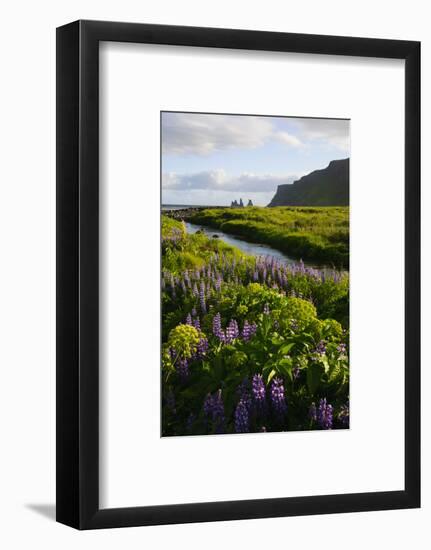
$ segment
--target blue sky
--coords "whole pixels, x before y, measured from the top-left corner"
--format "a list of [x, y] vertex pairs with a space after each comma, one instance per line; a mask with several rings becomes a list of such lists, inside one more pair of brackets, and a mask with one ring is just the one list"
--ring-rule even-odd
[[263, 206], [269, 203], [279, 184], [288, 184], [314, 170], [326, 167], [331, 160], [350, 157], [350, 143], [349, 120], [296, 118], [162, 112], [162, 204], [229, 205], [232, 200], [242, 198], [245, 203], [251, 198], [254, 204]]

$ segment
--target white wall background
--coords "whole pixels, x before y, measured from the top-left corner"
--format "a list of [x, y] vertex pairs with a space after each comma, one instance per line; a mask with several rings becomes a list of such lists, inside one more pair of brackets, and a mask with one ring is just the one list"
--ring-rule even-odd
[[[309, 0], [290, 2], [250, 0], [243, 1], [221, 0], [211, 3], [194, 0], [164, 0], [143, 2], [138, 0], [76, 0], [72, 2], [40, 0], [9, 3], [2, 9], [0, 109], [0, 135], [1, 142], [0, 183], [2, 191], [0, 203], [0, 369], [0, 515], [2, 522], [0, 545], [9, 549], [34, 547], [55, 548], [152, 548], [230, 548], [240, 544], [252, 549], [267, 546], [331, 549], [372, 547], [426, 549], [429, 545], [429, 522], [431, 518], [431, 433], [429, 429], [431, 410], [425, 400], [431, 384], [426, 345], [423, 354], [423, 510], [384, 512], [131, 529], [79, 533], [53, 522], [55, 490], [55, 327], [54, 319], [55, 237], [55, 27], [79, 18], [259, 29], [265, 30], [422, 40], [423, 70], [423, 243], [423, 281], [429, 281], [431, 274], [431, 259], [426, 250], [431, 232], [431, 220], [427, 213], [431, 205], [431, 195], [427, 185], [431, 172], [424, 153], [431, 148], [431, 109], [427, 100], [431, 95], [431, 42], [427, 5], [424, 1], [365, 0], [347, 3], [341, 0]], [[424, 310], [431, 305], [429, 285], [423, 284]], [[431, 329], [429, 316], [423, 315], [424, 343]], [[391, 396], [382, 396], [384, 411], [390, 415]], [[376, 417], [382, 418], [382, 411], [376, 411]]]
[[[381, 407], [381, 387], [397, 405], [404, 396], [403, 289], [404, 135], [404, 62], [303, 55], [257, 55], [252, 52], [235, 52], [109, 43], [100, 48], [101, 105], [100, 184], [103, 218], [101, 226], [101, 291], [100, 360], [101, 425], [100, 456], [101, 507], [119, 507], [140, 505], [259, 498], [268, 497], [268, 485], [250, 483], [259, 471], [263, 475], [269, 457], [283, 457], [283, 470], [296, 475], [279, 476], [272, 497], [318, 494], [395, 490], [404, 487], [404, 406], [393, 409], [390, 422], [383, 427], [375, 421], [375, 409]], [[160, 396], [160, 370], [160, 349], [152, 344], [160, 339], [160, 295], [153, 289], [158, 287], [158, 270], [148, 270], [148, 265], [158, 265], [160, 252], [158, 239], [159, 223], [159, 110], [167, 109], [221, 112], [278, 113], [292, 108], [298, 114], [351, 117], [351, 220], [350, 307], [351, 431], [272, 433], [263, 446], [260, 434], [221, 438], [160, 438], [159, 400]], [[384, 247], [370, 248], [369, 243], [382, 231], [381, 214], [391, 194], [391, 208], [385, 214], [384, 235], [391, 235]], [[369, 316], [372, 303], [391, 313], [382, 326], [381, 315]], [[142, 235], [154, 235], [143, 253], [130, 254], [130, 250], [142, 250]], [[222, 75], [230, 85], [213, 87], [214, 75]], [[316, 95], [316, 80], [329, 82]], [[386, 269], [369, 269], [379, 265], [392, 265], [390, 278]], [[187, 75], [188, 85], [172, 87], [172, 82], [180, 82]], [[157, 75], [156, 82], [148, 82], [148, 73]], [[315, 448], [319, 451], [319, 465], [316, 469]], [[381, 341], [391, 341], [390, 346], [382, 346]]]

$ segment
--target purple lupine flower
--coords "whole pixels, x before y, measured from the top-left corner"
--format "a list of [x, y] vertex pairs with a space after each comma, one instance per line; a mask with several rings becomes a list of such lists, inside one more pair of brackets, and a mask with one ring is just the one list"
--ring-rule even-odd
[[214, 337], [215, 336], [217, 337], [223, 342], [226, 340], [224, 332], [221, 327], [221, 316], [219, 312], [214, 316], [213, 321], [213, 327], [212, 325]]
[[195, 317], [197, 318], [193, 319], [192, 324], [199, 332], [201, 330], [201, 326], [199, 317]]
[[196, 308], [193, 308], [191, 313], [192, 317], [196, 317], [197, 315], [197, 313]]
[[187, 359], [179, 358], [178, 359], [175, 365], [177, 374], [178, 374], [179, 378], [183, 381], [187, 379], [189, 375], [189, 367]]
[[188, 325], [192, 326], [192, 318], [190, 314], [191, 313], [189, 313], [186, 318], [185, 324]]
[[259, 275], [257, 270], [255, 270], [253, 274], [253, 281], [256, 282], [259, 280]]
[[338, 417], [341, 423], [344, 427], [349, 427], [349, 405], [348, 403], [340, 407], [340, 411]]
[[247, 322], [249, 321], [245, 320], [242, 331], [241, 336], [244, 341], [248, 341], [251, 337], [251, 325]]
[[245, 433], [249, 432], [249, 415], [247, 407], [243, 400], [240, 400], [235, 410], [234, 416], [235, 432], [238, 433]]
[[221, 288], [222, 280], [220, 276], [218, 276], [215, 282], [215, 288], [217, 292], [220, 292]]
[[225, 418], [224, 415], [224, 405], [222, 397], [222, 392], [220, 388], [213, 396], [209, 393], [205, 399], [203, 407], [204, 413], [208, 421], [211, 421], [216, 432], [217, 433], [222, 433], [224, 429]]
[[314, 402], [313, 401], [309, 408], [308, 415], [308, 417], [311, 419], [309, 420], [316, 421], [317, 419], [317, 411], [316, 406]]
[[201, 337], [197, 346], [197, 353], [198, 357], [203, 357], [206, 353], [208, 350], [208, 341], [206, 338], [202, 337]]
[[262, 375], [260, 374], [255, 374], [252, 379], [252, 392], [253, 400], [259, 409], [263, 409], [265, 404], [266, 396], [266, 390]]
[[320, 355], [324, 355], [326, 352], [326, 345], [324, 341], [322, 340], [321, 340], [316, 347], [314, 351], [315, 354]]
[[244, 341], [248, 341], [250, 338], [250, 325], [247, 320], [245, 320], [241, 334], [241, 336]]
[[194, 283], [192, 291], [194, 296], [197, 297], [199, 297], [199, 291], [196, 283]]
[[346, 348], [346, 344], [342, 343], [340, 343], [337, 347], [337, 351], [339, 354], [340, 355], [345, 355], [347, 351]]
[[221, 330], [218, 335], [218, 337], [220, 341], [220, 342], [225, 343], [226, 343], [226, 339], [225, 332], [222, 330]]
[[322, 398], [324, 399], [320, 399], [319, 406], [317, 412], [317, 421], [319, 425], [322, 429], [331, 429], [333, 420], [333, 408], [331, 404], [328, 404], [326, 398]]
[[235, 339], [239, 337], [239, 330], [238, 326], [237, 321], [232, 319], [226, 329], [226, 341], [230, 343], [231, 342]]
[[252, 406], [252, 401], [250, 391], [250, 383], [247, 377], [245, 377], [237, 389], [238, 399], [238, 401], [242, 401], [247, 407], [247, 410], [250, 411]]
[[287, 406], [284, 393], [284, 389], [283, 380], [275, 376], [271, 384], [270, 395], [272, 406], [276, 414], [279, 418], [283, 417], [287, 410]]
[[207, 313], [205, 298], [205, 283], [203, 282], [201, 282], [199, 294], [200, 305], [202, 313], [205, 314]]
[[213, 321], [213, 334], [217, 337], [221, 329], [221, 316], [219, 312], [214, 316]]

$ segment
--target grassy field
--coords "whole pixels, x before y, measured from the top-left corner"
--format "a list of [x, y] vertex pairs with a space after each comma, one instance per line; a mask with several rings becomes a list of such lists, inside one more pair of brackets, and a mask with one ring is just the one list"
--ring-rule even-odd
[[349, 293], [349, 277], [347, 273], [323, 271], [305, 267], [302, 263], [285, 265], [272, 258], [250, 257], [218, 240], [199, 234], [189, 235], [181, 222], [162, 216], [162, 432], [163, 436], [256, 432], [341, 429], [349, 427], [349, 363], [348, 359]]
[[332, 265], [338, 268], [349, 268], [349, 207], [278, 207], [274, 208], [254, 207], [242, 208], [209, 209], [196, 212], [189, 218], [189, 222], [205, 225], [243, 238], [250, 241], [269, 245], [293, 257]]

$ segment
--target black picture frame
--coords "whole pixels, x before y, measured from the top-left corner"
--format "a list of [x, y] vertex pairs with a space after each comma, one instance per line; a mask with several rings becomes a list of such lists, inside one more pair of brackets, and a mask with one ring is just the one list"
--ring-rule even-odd
[[[90, 21], [77, 21], [57, 29], [57, 381], [57, 521], [79, 529], [88, 529], [226, 520], [411, 508], [420, 507], [420, 42], [255, 31]], [[126, 42], [236, 49], [401, 59], [405, 61], [405, 489], [397, 491], [249, 500], [106, 509], [99, 509], [99, 297], [99, 45], [101, 41]]]

